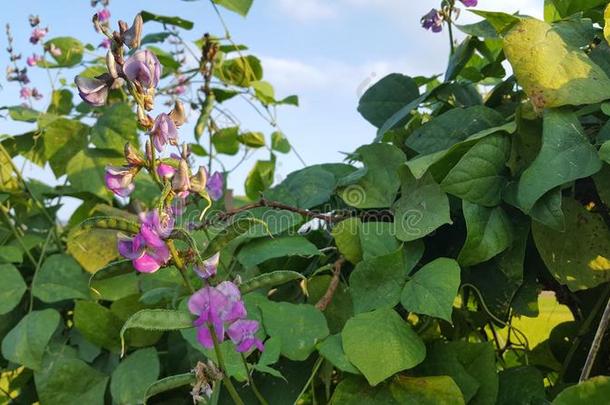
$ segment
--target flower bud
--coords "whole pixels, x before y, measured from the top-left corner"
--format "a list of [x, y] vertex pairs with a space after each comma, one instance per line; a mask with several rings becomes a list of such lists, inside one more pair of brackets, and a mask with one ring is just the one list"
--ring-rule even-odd
[[177, 100], [176, 100], [174, 108], [173, 108], [169, 114], [170, 117], [174, 123], [176, 127], [180, 127], [182, 125], [186, 122], [186, 115], [185, 113], [184, 106], [181, 101]]
[[139, 124], [143, 127], [149, 129], [153, 127], [154, 125], [154, 120], [150, 116], [145, 113], [144, 109], [142, 109], [138, 104], [137, 111], [137, 115]]
[[178, 170], [174, 176], [172, 182], [172, 188], [180, 197], [184, 197], [188, 196], [190, 187], [189, 170], [188, 163], [184, 159], [180, 160], [180, 161]]
[[123, 21], [119, 21], [119, 26], [121, 38], [122, 42], [131, 49], [139, 48], [141, 41], [141, 36], [143, 21], [141, 15], [137, 14], [134, 19], [132, 26], [128, 28], [127, 23]]
[[118, 74], [117, 69], [116, 62], [113, 54], [112, 51], [108, 51], [106, 57], [106, 62], [107, 66], [110, 76], [114, 79], [118, 78]]
[[202, 166], [200, 166], [198, 171], [196, 175], [191, 177], [190, 181], [191, 183], [191, 191], [198, 193], [205, 191], [207, 182], [207, 173], [206, 169]]

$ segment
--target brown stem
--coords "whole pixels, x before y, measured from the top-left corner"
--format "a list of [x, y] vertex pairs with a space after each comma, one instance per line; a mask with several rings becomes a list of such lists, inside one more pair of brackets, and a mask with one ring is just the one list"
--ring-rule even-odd
[[328, 287], [325, 293], [318, 301], [315, 305], [316, 308], [322, 311], [324, 311], [331, 302], [334, 296], [335, 292], [339, 285], [341, 270], [342, 266], [345, 261], [345, 258], [341, 257], [334, 264], [333, 271], [333, 275], [330, 282]]
[[610, 298], [607, 302], [606, 306], [599, 324], [593, 341], [585, 362], [583, 369], [580, 376], [579, 382], [582, 382], [588, 379], [594, 364], [596, 357], [601, 346], [602, 341], [607, 328], [610, 321]]

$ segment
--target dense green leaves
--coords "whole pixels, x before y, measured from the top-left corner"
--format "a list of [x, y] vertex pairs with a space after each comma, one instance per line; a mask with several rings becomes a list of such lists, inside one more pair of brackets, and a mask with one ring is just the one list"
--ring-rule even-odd
[[66, 168], [67, 175], [71, 185], [78, 190], [89, 192], [104, 199], [108, 199], [110, 194], [106, 187], [104, 182], [105, 168], [106, 165], [119, 165], [123, 163], [124, 159], [119, 153], [113, 150], [103, 149], [96, 149], [86, 148], [75, 154], [69, 161]]
[[255, 240], [245, 245], [238, 253], [237, 259], [247, 268], [253, 267], [272, 258], [287, 256], [313, 256], [320, 255], [317, 247], [302, 236], [285, 236], [283, 237], [268, 239], [261, 239]]
[[0, 264], [0, 277], [3, 281], [0, 285], [0, 315], [8, 313], [18, 305], [23, 295], [27, 289], [27, 286], [17, 268], [10, 264]]
[[594, 147], [588, 141], [576, 116], [572, 113], [553, 110], [546, 110], [544, 116], [544, 125], [542, 145], [540, 152], [536, 158], [521, 176], [518, 188], [518, 201], [526, 212], [530, 211], [538, 199], [551, 189], [574, 180], [594, 174], [601, 169], [601, 162]]
[[456, 261], [452, 259], [443, 258], [439, 258], [425, 265], [414, 274], [405, 285], [401, 295], [401, 303], [403, 307], [409, 311], [440, 318], [451, 322], [451, 316], [453, 304], [460, 282], [460, 269]]
[[58, 176], [65, 174], [70, 161], [78, 153], [85, 149], [88, 143], [87, 136], [89, 127], [81, 122], [64, 118], [57, 118], [41, 128], [43, 134], [44, 146], [44, 156], [49, 162], [54, 174]]
[[134, 145], [138, 145], [137, 126], [137, 120], [129, 105], [121, 103], [118, 103], [104, 110], [103, 114], [99, 117], [91, 132], [91, 140], [97, 147], [109, 149], [115, 149], [122, 152], [124, 148], [125, 143], [129, 142]]
[[60, 315], [55, 309], [46, 309], [44, 310], [31, 312], [21, 319], [19, 322], [4, 338], [2, 342], [2, 356], [7, 359], [15, 363], [23, 365], [31, 369], [38, 370], [42, 367], [44, 353], [51, 338], [60, 324]]
[[79, 332], [89, 341], [94, 344], [112, 351], [118, 352], [120, 345], [120, 341], [119, 337], [122, 324], [121, 320], [109, 309], [95, 302], [81, 301], [77, 301], [74, 310], [74, 325]]
[[70, 256], [63, 254], [57, 254], [48, 257], [41, 267], [32, 287], [34, 296], [45, 302], [50, 303], [70, 299], [88, 299], [90, 295], [89, 290], [89, 277], [82, 270], [76, 261]]
[[423, 360], [426, 354], [426, 349], [421, 339], [401, 317], [393, 309], [381, 309], [356, 315], [347, 322], [342, 333], [342, 343], [348, 360], [361, 371], [366, 378], [370, 385], [376, 385], [400, 371], [413, 368]]

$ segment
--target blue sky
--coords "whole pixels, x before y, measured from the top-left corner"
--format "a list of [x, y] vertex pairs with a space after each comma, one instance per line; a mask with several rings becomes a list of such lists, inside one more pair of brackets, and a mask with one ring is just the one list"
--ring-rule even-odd
[[[301, 107], [283, 107], [278, 110], [278, 123], [307, 164], [342, 161], [342, 152], [349, 152], [373, 139], [375, 129], [356, 112], [359, 97], [367, 86], [389, 73], [398, 72], [410, 75], [430, 75], [444, 72], [449, 43], [445, 34], [434, 34], [419, 28], [420, 17], [441, 2], [428, 0], [255, 0], [247, 19], [221, 10], [236, 42], [247, 44], [251, 52], [262, 59], [265, 79], [273, 84], [279, 97], [291, 94], [300, 95]], [[101, 39], [91, 26], [90, 19], [93, 12], [88, 0], [7, 0], [0, 23], [10, 23], [16, 40], [16, 50], [26, 56], [39, 50], [28, 43], [30, 29], [27, 19], [30, 13], [38, 14], [44, 26], [50, 26], [49, 38], [56, 36], [73, 36], [96, 45]], [[207, 0], [188, 2], [177, 0], [112, 0], [110, 6], [113, 24], [119, 19], [130, 21], [142, 9], [165, 15], [177, 15], [195, 22], [194, 29], [185, 33], [183, 37], [193, 40], [205, 32], [221, 35], [222, 29]], [[542, 17], [542, 0], [479, 0], [479, 9], [517, 12]], [[260, 130], [268, 136], [274, 130], [243, 102], [230, 104], [231, 111], [239, 117], [243, 129]], [[259, 151], [231, 175], [229, 183], [238, 194], [243, 191], [242, 182], [257, 158], [266, 158], [267, 152]], [[0, 106], [18, 104], [18, 86], [1, 77]], [[280, 155], [276, 181], [302, 166], [293, 155]], [[49, 84], [45, 72], [31, 69], [32, 84], [48, 94]], [[25, 169], [26, 176], [50, 181], [49, 171], [28, 164]], [[1, 133], [16, 134], [28, 130], [27, 126], [4, 122]], [[194, 117], [181, 131], [184, 139], [191, 140]], [[476, 16], [463, 11], [459, 23], [477, 22]], [[145, 33], [161, 31], [161, 24], [145, 23]], [[61, 216], [67, 217], [76, 204], [68, 200]], [[61, 73], [70, 83], [75, 72], [66, 71]], [[0, 40], [2, 51], [7, 45], [3, 35]], [[38, 106], [42, 109], [49, 100], [43, 99]], [[234, 159], [228, 158], [226, 166], [231, 167]], [[8, 59], [5, 52], [1, 60], [6, 64]]]

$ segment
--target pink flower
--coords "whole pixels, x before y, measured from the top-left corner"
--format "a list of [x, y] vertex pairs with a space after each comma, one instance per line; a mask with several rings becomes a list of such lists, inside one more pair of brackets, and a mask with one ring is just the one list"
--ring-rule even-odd
[[220, 256], [220, 252], [218, 252], [206, 260], [204, 260], [201, 264], [197, 264], [194, 266], [194, 270], [201, 278], [206, 279], [214, 276], [217, 272], [217, 267], [219, 263]]
[[32, 32], [29, 40], [32, 44], [36, 44], [41, 40], [45, 37], [44, 36], [48, 33], [48, 28], [43, 28], [45, 29], [39, 28], [34, 28]]
[[176, 145], [178, 141], [178, 133], [176, 125], [169, 115], [165, 113], [160, 113], [155, 119], [151, 134], [153, 138], [153, 143], [158, 152], [162, 152], [166, 144]]
[[42, 56], [41, 55], [33, 54], [33, 55], [27, 58], [26, 61], [27, 65], [31, 67], [36, 66], [38, 63], [39, 62], [43, 60]]
[[172, 166], [161, 162], [157, 168], [157, 171], [158, 175], [162, 178], [172, 178], [176, 171], [176, 169]]
[[29, 99], [32, 95], [32, 92], [30, 88], [24, 86], [24, 87], [21, 88], [20, 93], [20, 98], [25, 100]]
[[139, 84], [143, 89], [151, 89], [157, 87], [161, 74], [161, 66], [156, 56], [150, 50], [141, 50], [138, 51], [126, 61], [123, 67], [124, 72], [129, 80]]
[[137, 171], [130, 167], [126, 166], [110, 166], [106, 166], [106, 173], [104, 178], [106, 187], [116, 195], [122, 197], [126, 197], [130, 195], [136, 187], [133, 182]]
[[103, 8], [103, 9], [97, 12], [98, 21], [100, 22], [104, 22], [108, 21], [111, 15], [110, 11], [106, 8]]
[[263, 342], [254, 336], [259, 327], [258, 321], [254, 320], [237, 320], [228, 327], [227, 334], [237, 347], [236, 348], [238, 352], [247, 352], [254, 346], [262, 352], [264, 349]]
[[54, 45], [56, 44], [51, 43], [48, 47], [48, 52], [55, 57], [58, 57], [62, 55], [62, 50], [59, 48]]

